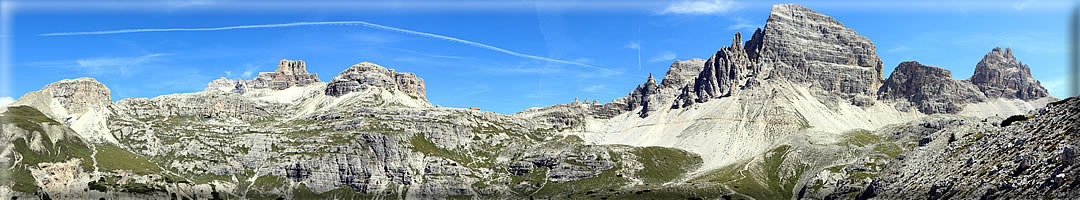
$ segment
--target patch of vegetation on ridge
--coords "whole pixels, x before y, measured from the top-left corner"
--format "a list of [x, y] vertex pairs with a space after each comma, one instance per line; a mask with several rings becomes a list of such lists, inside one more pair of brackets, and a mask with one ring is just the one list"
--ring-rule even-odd
[[283, 188], [289, 184], [289, 180], [285, 177], [269, 175], [264, 175], [256, 178], [252, 186], [253, 189], [266, 190], [277, 188]]
[[103, 144], [97, 146], [98, 153], [96, 155], [100, 169], [105, 171], [122, 170], [130, 171], [134, 173], [143, 175], [160, 173], [161, 169], [155, 164], [151, 162], [146, 158], [111, 144]]
[[26, 193], [34, 193], [38, 191], [38, 187], [35, 179], [32, 175], [31, 172], [23, 167], [16, 167], [8, 171], [9, 179], [5, 179], [1, 181], [5, 185], [12, 184], [9, 182], [14, 182], [11, 189], [15, 191]]
[[532, 196], [546, 198], [583, 198], [581, 197], [574, 197], [571, 195], [585, 193], [589, 191], [613, 189], [618, 190], [630, 181], [617, 172], [622, 168], [618, 163], [616, 166], [610, 169], [601, 171], [601, 173], [594, 177], [572, 181], [555, 183], [556, 182], [547, 182]]
[[748, 160], [729, 165], [709, 172], [701, 176], [694, 178], [689, 182], [706, 183], [714, 183], [726, 185], [736, 193], [758, 199], [791, 199], [792, 192], [799, 178], [804, 173], [806, 166], [791, 166], [788, 172], [794, 173], [786, 173], [782, 167], [792, 147], [788, 145], [782, 145], [764, 153], [760, 160]]
[[704, 163], [701, 157], [693, 153], [677, 149], [661, 147], [645, 147], [633, 150], [632, 153], [638, 156], [637, 161], [643, 164], [644, 168], [635, 173], [646, 183], [653, 184], [660, 184], [672, 181], [682, 176], [688, 172], [698, 168]]
[[446, 158], [462, 164], [469, 163], [468, 155], [461, 153], [438, 147], [436, 144], [429, 140], [422, 134], [416, 134], [410, 138], [409, 142], [412, 146], [412, 150], [414, 151], [423, 153], [426, 156], [430, 156]]
[[872, 132], [868, 130], [862, 129], [858, 129], [854, 130], [845, 132], [842, 136], [844, 139], [842, 144], [852, 146], [863, 147], [875, 144], [881, 143], [887, 139], [883, 137], [876, 135]]
[[[14, 151], [22, 155], [22, 159], [18, 164], [28, 166], [35, 166], [39, 163], [48, 163], [65, 162], [72, 159], [81, 159], [81, 167], [84, 171], [88, 171], [93, 168], [90, 156], [92, 154], [88, 144], [78, 137], [73, 135], [75, 132], [65, 127], [60, 134], [64, 138], [60, 138], [54, 143], [49, 133], [45, 133], [45, 130], [42, 124], [60, 125], [60, 123], [49, 118], [39, 111], [29, 106], [17, 106], [13, 107], [8, 107], [7, 111], [0, 115], [0, 122], [13, 124], [17, 127], [32, 132], [24, 138], [15, 139], [11, 143], [14, 147]], [[32, 150], [30, 141], [39, 141], [42, 149], [38, 150]]]
[[16, 106], [12, 107], [8, 107], [6, 112], [0, 115], [0, 122], [11, 123], [15, 124], [18, 128], [32, 132], [35, 131], [41, 133], [45, 132], [41, 125], [42, 123], [48, 124], [59, 125], [60, 123], [49, 118], [38, 110], [28, 106]]
[[[18, 128], [32, 132], [25, 138], [20, 138], [10, 141], [14, 151], [23, 157], [16, 166], [0, 166], [11, 169], [0, 183], [12, 186], [11, 190], [27, 193], [34, 193], [38, 191], [35, 179], [26, 167], [35, 166], [40, 163], [51, 163], [64, 162], [74, 159], [80, 159], [82, 171], [88, 171], [93, 168], [90, 157], [91, 151], [88, 145], [78, 137], [69, 134], [74, 132], [69, 130], [61, 130], [64, 138], [61, 138], [54, 143], [41, 124], [60, 125], [60, 123], [49, 118], [39, 111], [29, 106], [9, 107], [0, 117], [0, 122], [13, 124]], [[42, 149], [34, 151], [28, 141], [39, 141]]]

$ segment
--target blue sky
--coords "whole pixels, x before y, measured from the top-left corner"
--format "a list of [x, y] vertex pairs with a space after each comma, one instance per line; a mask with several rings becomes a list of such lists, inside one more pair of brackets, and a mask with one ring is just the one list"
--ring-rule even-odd
[[[0, 90], [0, 103], [65, 78], [94, 77], [112, 89], [113, 100], [202, 91], [208, 82], [220, 77], [249, 79], [259, 72], [273, 71], [280, 59], [299, 59], [307, 62], [308, 70], [327, 82], [350, 65], [367, 61], [400, 71], [415, 73], [427, 82], [427, 96], [433, 104], [455, 107], [477, 107], [501, 113], [513, 113], [528, 108], [569, 102], [576, 98], [605, 101], [624, 96], [652, 73], [661, 78], [673, 61], [708, 57], [721, 47], [729, 45], [735, 31], [748, 35], [765, 24], [771, 4], [793, 2], [712, 0], [696, 1], [407, 1], [351, 2], [318, 1], [299, 3], [264, 1], [199, 0], [195, 1], [4, 1], [1, 16], [4, 22], [3, 86]], [[898, 63], [911, 60], [952, 70], [955, 79], [965, 79], [972, 74], [975, 64], [994, 47], [1010, 47], [1021, 61], [1030, 65], [1034, 76], [1057, 97], [1066, 96], [1066, 25], [1072, 1], [930, 1], [920, 2], [802, 1], [795, 2], [833, 17], [874, 41], [888, 75]], [[391, 29], [355, 24], [312, 25], [204, 31], [173, 31], [102, 34], [48, 35], [42, 34], [164, 28], [202, 28], [333, 21], [358, 21], [385, 26]]]

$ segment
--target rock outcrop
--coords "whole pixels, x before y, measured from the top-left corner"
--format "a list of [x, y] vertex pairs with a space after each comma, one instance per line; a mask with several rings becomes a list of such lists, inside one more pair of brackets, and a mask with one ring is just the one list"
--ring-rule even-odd
[[704, 67], [692, 84], [684, 87], [684, 91], [680, 92], [679, 97], [672, 108], [686, 107], [696, 102], [704, 102], [709, 99], [725, 97], [729, 96], [739, 88], [744, 85], [747, 80], [754, 70], [750, 68], [752, 63], [742, 45], [741, 33], [736, 33], [731, 45], [720, 49], [704, 63]]
[[241, 80], [243, 79], [232, 80], [222, 77], [209, 83], [207, 88], [204, 91], [208, 92], [213, 91], [220, 91], [243, 94], [252, 89], [263, 89], [282, 90], [294, 87], [302, 87], [312, 85], [318, 83], [322, 83], [316, 74], [307, 72], [305, 62], [300, 60], [295, 61], [282, 59], [274, 72], [260, 72], [256, 77], [251, 80]]
[[839, 94], [842, 98], [852, 99], [854, 103], [859, 104], [859, 98], [872, 97], [882, 82], [882, 63], [875, 53], [876, 49], [869, 39], [858, 34], [833, 18], [798, 5], [774, 5], [759, 39], [756, 34], [746, 45], [751, 48], [753, 59], [761, 64], [761, 74], [770, 78], [785, 80], [800, 84], [808, 84], [811, 88]]
[[327, 86], [325, 94], [331, 96], [341, 96], [352, 92], [368, 90], [372, 88], [379, 88], [401, 92], [409, 96], [427, 100], [424, 80], [411, 73], [400, 73], [396, 72], [392, 69], [388, 69], [373, 63], [364, 62], [352, 66], [342, 72], [331, 81]]
[[241, 79], [234, 80], [230, 80], [224, 77], [215, 80], [210, 83], [208, 83], [208, 87], [204, 90], [205, 92], [218, 91], [229, 92], [234, 93], [243, 94], [247, 91], [248, 87], [247, 88], [246, 83], [250, 83], [252, 81], [245, 81]]
[[921, 112], [926, 114], [945, 113], [957, 113], [963, 109], [963, 104], [985, 101], [986, 97], [973, 85], [966, 81], [952, 80], [951, 71], [938, 67], [923, 65], [917, 62], [909, 61], [900, 64], [893, 72], [878, 91], [879, 99], [896, 101], [898, 109], [905, 111], [910, 107], [914, 106]]
[[972, 77], [968, 79], [990, 98], [1016, 98], [1026, 100], [1032, 100], [1050, 96], [1047, 90], [1041, 86], [1040, 82], [1034, 79], [1031, 74], [1030, 69], [1027, 65], [1017, 60], [1013, 55], [1011, 49], [995, 48], [989, 53], [976, 65], [975, 72]]
[[845, 99], [855, 105], [865, 106], [873, 103], [873, 96], [882, 83], [882, 63], [875, 52], [876, 48], [870, 40], [845, 27], [839, 22], [832, 18], [798, 5], [774, 5], [764, 29], [757, 29], [751, 39], [742, 44], [741, 35], [737, 33], [731, 46], [722, 48], [708, 60], [702, 72], [688, 89], [680, 92], [673, 108], [686, 107], [696, 102], [704, 102], [710, 99], [729, 96], [741, 89], [769, 81], [781, 84], [804, 84], [817, 91], [817, 95]]
[[[609, 114], [624, 111], [631, 111], [639, 108], [643, 109], [637, 114], [642, 117], [646, 117], [652, 112], [674, 106], [673, 102], [681, 90], [694, 82], [697, 77], [705, 66], [706, 60], [694, 58], [689, 60], [673, 62], [659, 85], [650, 73], [645, 83], [639, 86], [633, 90], [625, 97], [615, 101], [606, 106], [594, 106], [594, 108], [601, 109], [592, 111], [595, 113], [609, 113], [604, 115], [606, 117], [613, 116]], [[608, 109], [613, 107], [619, 109]]]
[[703, 59], [693, 58], [693, 59], [682, 61], [676, 61], [672, 63], [662, 80], [660, 87], [664, 90], [671, 92], [676, 92], [686, 85], [692, 84], [704, 68], [707, 61]]
[[107, 108], [111, 102], [111, 91], [103, 84], [92, 78], [80, 78], [76, 79], [62, 80], [45, 86], [41, 92], [50, 94], [52, 98], [66, 110], [68, 114], [80, 114], [91, 110]]
[[261, 72], [253, 80], [249, 80], [245, 85], [248, 87], [256, 89], [267, 88], [278, 90], [286, 89], [290, 87], [311, 85], [312, 83], [321, 82], [316, 74], [312, 74], [307, 72], [304, 61], [295, 61], [282, 59], [274, 72]]
[[630, 93], [626, 99], [626, 103], [628, 107], [628, 110], [633, 110], [640, 107], [639, 116], [644, 117], [648, 116], [649, 112], [658, 110], [664, 102], [661, 101], [660, 92], [660, 88], [651, 73], [645, 84], [639, 85]]
[[99, 142], [103, 141], [116, 143], [115, 139], [105, 127], [106, 120], [110, 114], [109, 110], [112, 104], [111, 97], [111, 91], [103, 84], [92, 78], [79, 78], [77, 79], [66, 79], [47, 85], [39, 91], [30, 92], [11, 104], [9, 106], [25, 105], [30, 106], [40, 111], [50, 118], [69, 126], [84, 138], [91, 141]]
[[1080, 140], [1080, 100], [1076, 97], [1049, 104], [1031, 116], [1017, 116], [1021, 118], [1010, 125], [989, 130], [961, 130], [949, 132], [931, 142], [930, 148], [921, 148], [905, 153], [903, 158], [895, 160], [887, 165], [860, 194], [860, 198], [870, 197], [883, 199], [904, 198], [926, 198], [935, 199], [945, 197], [964, 199], [1021, 199], [1026, 198], [1069, 199], [1080, 195], [1080, 162], [1077, 151]]

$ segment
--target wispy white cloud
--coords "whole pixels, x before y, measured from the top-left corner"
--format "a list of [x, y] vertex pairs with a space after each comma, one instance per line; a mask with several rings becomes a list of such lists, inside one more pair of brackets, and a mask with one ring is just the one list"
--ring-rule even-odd
[[190, 10], [201, 9], [246, 10], [317, 10], [330, 12], [337, 11], [384, 11], [392, 9], [396, 12], [405, 11], [413, 12], [420, 11], [437, 11], [441, 12], [454, 11], [498, 11], [502, 12], [513, 11], [529, 11], [534, 12], [538, 9], [547, 10], [602, 11], [644, 11], [653, 12], [655, 8], [665, 6], [665, 2], [651, 1], [600, 0], [583, 1], [571, 0], [503, 1], [479, 0], [451, 1], [429, 0], [383, 1], [353, 1], [331, 0], [292, 1], [272, 0], [230, 0], [226, 1], [200, 0], [163, 0], [120, 1], [50, 0], [40, 1], [22, 1], [18, 2], [21, 9], [36, 10], [68, 10], [81, 8], [85, 10], [120, 9], [138, 9], [142, 10], [173, 9], [186, 9]]
[[124, 34], [130, 33], [153, 32], [182, 32], [205, 31], [218, 31], [244, 29], [283, 28], [287, 27], [310, 26], [341, 25], [359, 25], [377, 29], [392, 31], [419, 36], [432, 38], [455, 42], [502, 53], [518, 57], [543, 61], [579, 66], [604, 71], [615, 73], [622, 73], [612, 70], [592, 65], [576, 62], [532, 55], [512, 51], [489, 45], [471, 41], [447, 36], [380, 25], [361, 21], [329, 21], [325, 22], [303, 22], [276, 24], [247, 25], [205, 28], [157, 28], [131, 29], [100, 31], [70, 32], [50, 33], [40, 34], [40, 36], [62, 36], [85, 35]]
[[640, 42], [638, 41], [630, 41], [626, 46], [625, 44], [626, 48], [636, 49], [640, 49]]
[[583, 63], [589, 63], [593, 62], [593, 59], [589, 58], [575, 58], [577, 59], [572, 59], [571, 61]]
[[1013, 8], [1019, 11], [1022, 10], [1023, 10], [1031, 5], [1037, 1], [1035, 0], [1022, 0], [1024, 1], [1015, 2], [1017, 3], [1013, 4]]
[[593, 85], [586, 87], [582, 88], [581, 91], [591, 93], [593, 93], [601, 91], [606, 88], [606, 85], [602, 84], [596, 84], [598, 85]]
[[442, 55], [431, 54], [407, 49], [388, 47], [387, 49], [404, 52], [407, 53], [415, 54], [424, 56], [436, 58], [453, 59], [464, 59], [465, 57], [458, 56]]
[[639, 72], [641, 69], [641, 48], [640, 41], [631, 41], [625, 46], [628, 48], [634, 49], [637, 50], [637, 54], [638, 68]]
[[260, 69], [257, 65], [252, 64], [248, 63], [250, 64], [243, 64], [244, 70], [240, 75], [240, 78], [246, 79], [250, 79], [254, 77], [255, 73]]
[[674, 2], [667, 6], [660, 14], [680, 14], [699, 15], [718, 14], [727, 12], [735, 8], [736, 4], [733, 0], [702, 0], [698, 1], [684, 1]]
[[138, 67], [159, 57], [170, 55], [170, 54], [155, 53], [136, 57], [105, 57], [82, 59], [75, 60], [77, 67], [81, 68], [91, 75], [113, 74], [114, 73], [122, 75], [130, 75], [130, 73], [134, 67]]
[[8, 105], [13, 102], [14, 102], [15, 99], [11, 97], [8, 97], [4, 96], [6, 97], [0, 97], [0, 106], [4, 106]]
[[558, 73], [564, 71], [560, 68], [552, 67], [529, 67], [517, 66], [519, 67], [505, 68], [488, 68], [489, 71], [504, 73], [529, 74], [547, 74]]
[[672, 60], [676, 58], [677, 54], [673, 52], [669, 51], [665, 51], [660, 54], [653, 57], [648, 61], [651, 62], [656, 62]]
[[730, 30], [735, 30], [754, 29], [760, 27], [759, 25], [751, 23], [751, 22], [740, 17], [737, 17], [733, 19], [734, 23], [727, 28]]

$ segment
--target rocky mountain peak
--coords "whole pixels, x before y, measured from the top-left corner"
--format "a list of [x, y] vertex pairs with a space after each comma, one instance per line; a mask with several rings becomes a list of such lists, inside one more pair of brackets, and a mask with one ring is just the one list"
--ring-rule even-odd
[[23, 105], [32, 107], [52, 119], [69, 126], [84, 138], [93, 141], [104, 141], [116, 144], [116, 140], [105, 126], [105, 121], [111, 114], [110, 110], [112, 103], [110, 89], [95, 79], [85, 77], [74, 79], [66, 79], [49, 84], [39, 91], [30, 92], [11, 104], [10, 106]]
[[368, 62], [363, 62], [350, 67], [335, 77], [327, 86], [325, 94], [332, 96], [341, 96], [352, 92], [363, 91], [375, 88], [381, 88], [393, 91], [400, 91], [409, 96], [418, 98], [426, 101], [426, 93], [424, 80], [411, 73], [399, 73], [376, 64]]
[[256, 89], [267, 88], [278, 90], [286, 89], [292, 87], [300, 87], [309, 85], [315, 83], [321, 82], [316, 74], [307, 73], [305, 63], [299, 60], [295, 61], [282, 59], [274, 72], [260, 72], [257, 77], [247, 82], [244, 82], [245, 87]]
[[1049, 96], [1047, 90], [1036, 80], [1032, 77], [1029, 66], [1019, 61], [1018, 61], [1009, 48], [994, 48], [976, 65], [976, 69], [972, 77], [967, 79], [980, 88], [987, 97], [1016, 98], [1027, 100], [1031, 100]]
[[306, 70], [305, 62], [301, 60], [297, 60], [293, 61], [293, 60], [282, 59], [274, 72], [281, 74], [288, 75], [298, 75], [309, 74]]
[[736, 32], [731, 45], [731, 48], [736, 49], [734, 48], [742, 49], [742, 41], [741, 34], [740, 32]]
[[250, 89], [262, 89], [267, 88], [277, 90], [283, 90], [292, 87], [301, 87], [322, 82], [315, 73], [308, 73], [305, 62], [301, 60], [292, 60], [282, 59], [279, 63], [274, 72], [260, 72], [255, 78], [246, 81], [239, 79], [235, 81], [222, 77], [209, 83], [207, 88], [203, 91], [223, 91], [243, 94]]
[[44, 87], [42, 91], [47, 93], [71, 114], [82, 113], [94, 108], [103, 108], [111, 103], [111, 91], [103, 84], [92, 78], [85, 77], [74, 79], [67, 79], [52, 83]]
[[961, 111], [965, 103], [978, 102], [985, 100], [985, 96], [969, 83], [952, 79], [951, 71], [939, 67], [924, 65], [914, 61], [900, 63], [878, 91], [879, 99], [890, 100], [895, 100], [897, 109], [905, 111], [912, 107], [917, 108], [920, 112], [928, 114], [941, 113], [956, 113]]
[[[875, 53], [876, 49], [869, 39], [858, 34], [833, 18], [798, 5], [786, 4], [784, 5], [774, 5], [761, 35], [760, 50], [753, 50], [753, 54], [765, 64], [772, 66], [770, 71], [763, 72], [772, 77], [798, 83], [810, 83], [811, 87], [826, 91], [839, 93], [842, 98], [852, 99], [855, 104], [858, 98], [872, 96], [882, 82], [882, 63]], [[758, 47], [758, 38], [756, 33], [754, 37], [746, 46]]]

